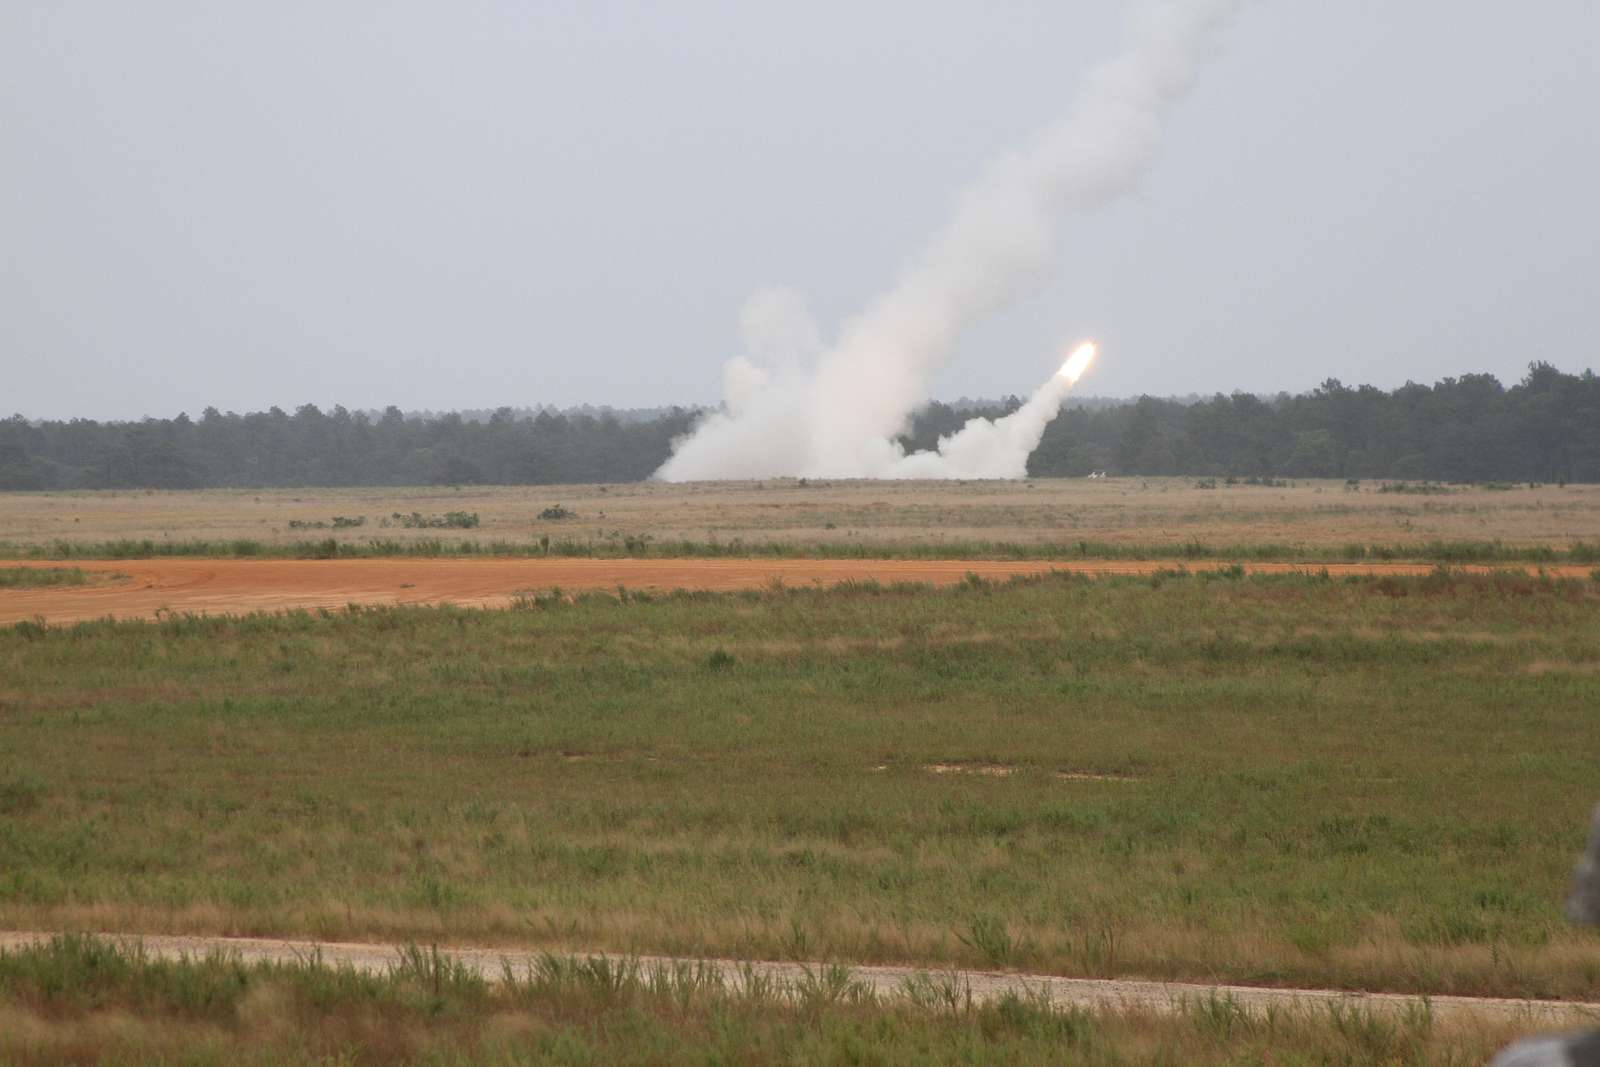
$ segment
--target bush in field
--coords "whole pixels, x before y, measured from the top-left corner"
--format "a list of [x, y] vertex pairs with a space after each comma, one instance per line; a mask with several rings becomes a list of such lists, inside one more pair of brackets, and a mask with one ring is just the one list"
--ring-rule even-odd
[[1378, 492], [1382, 494], [1437, 495], [1455, 492], [1455, 490], [1441, 484], [1426, 482], [1416, 483], [1398, 482], [1384, 484], [1379, 486]]
[[1016, 958], [1019, 946], [1005, 922], [993, 916], [981, 915], [973, 919], [966, 934], [957, 932], [958, 939], [981, 955], [986, 965], [993, 967], [1004, 967], [1010, 965]]
[[325, 529], [329, 528], [340, 529], [358, 528], [364, 525], [366, 521], [365, 516], [333, 516], [331, 523], [320, 521], [292, 519], [288, 521], [287, 526], [291, 529]]
[[391, 513], [394, 522], [404, 528], [417, 529], [452, 528], [470, 529], [478, 527], [481, 523], [478, 514], [458, 511], [450, 511], [441, 516], [426, 516], [418, 512], [413, 512], [408, 515], [397, 512]]
[[576, 518], [578, 513], [558, 504], [542, 510], [538, 515], [538, 519], [549, 521], [557, 521]]

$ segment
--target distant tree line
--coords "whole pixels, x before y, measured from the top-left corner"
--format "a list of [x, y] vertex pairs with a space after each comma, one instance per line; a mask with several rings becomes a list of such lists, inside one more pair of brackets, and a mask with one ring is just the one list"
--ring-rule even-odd
[[[1033, 475], [1082, 475], [1096, 469], [1124, 475], [1161, 475], [1423, 479], [1458, 481], [1600, 482], [1600, 381], [1591, 369], [1575, 376], [1536, 362], [1521, 382], [1507, 389], [1491, 374], [1446, 378], [1431, 386], [1409, 383], [1389, 392], [1370, 386], [1351, 388], [1331, 378], [1309, 393], [1268, 397], [1238, 392], [1189, 402], [1144, 396], [1117, 406], [1066, 411], [1050, 425], [1028, 464]], [[904, 444], [926, 449], [972, 414], [935, 404], [921, 412]], [[997, 416], [1020, 403], [1015, 400], [980, 413]]]
[[[1387, 391], [1330, 380], [1307, 394], [1264, 397], [1242, 393], [1185, 401], [1144, 396], [1124, 403], [1068, 409], [1051, 424], [1029, 464], [1034, 476], [1079, 476], [1100, 468], [1113, 474], [1600, 482], [1600, 382], [1592, 371], [1572, 376], [1540, 362], [1510, 389], [1490, 375], [1471, 375]], [[479, 419], [454, 413], [410, 418], [394, 407], [373, 414], [307, 405], [290, 414], [278, 409], [242, 415], [207, 408], [200, 418], [145, 419], [137, 422], [31, 421], [19, 415], [0, 422], [0, 489], [269, 487], [446, 484], [534, 484], [632, 481], [647, 478], [669, 454], [672, 441], [690, 430], [700, 412], [679, 407], [635, 417], [608, 412], [499, 409]], [[936, 403], [918, 412], [902, 441], [910, 448], [928, 448], [974, 415], [1002, 416], [1019, 402], [1010, 400], [962, 408]]]
[[335, 407], [327, 413], [308, 403], [289, 414], [278, 408], [243, 415], [207, 408], [199, 418], [146, 419], [139, 422], [29, 421], [19, 416], [0, 422], [0, 489], [270, 487], [453, 484], [526, 484], [633, 481], [647, 478], [668, 454], [672, 440], [688, 431], [697, 414], [680, 408], [648, 420], [545, 411], [519, 417], [507, 407], [475, 421], [454, 413], [414, 419], [393, 406], [375, 415]]

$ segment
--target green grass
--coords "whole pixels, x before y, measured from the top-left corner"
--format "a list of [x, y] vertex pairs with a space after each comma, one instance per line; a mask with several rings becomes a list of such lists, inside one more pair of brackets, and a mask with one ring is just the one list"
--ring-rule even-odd
[[225, 955], [164, 962], [129, 946], [65, 936], [45, 946], [0, 955], [0, 1058], [8, 1063], [59, 1062], [551, 1064], [1024, 1064], [1067, 1061], [1091, 1065], [1271, 1063], [1321, 1065], [1480, 1063], [1529, 1024], [1445, 1026], [1424, 1009], [1391, 1018], [1352, 1008], [1252, 1011], [1223, 996], [1185, 1004], [1170, 1012], [1061, 1008], [1027, 995], [976, 1005], [957, 983], [935, 976], [912, 980], [897, 995], [877, 996], [842, 968], [823, 968], [795, 983], [781, 984], [751, 976], [730, 980], [714, 968], [548, 956], [532, 967], [491, 982], [430, 951], [410, 947], [385, 973], [363, 973], [311, 959], [293, 964], [247, 964]]
[[1318, 576], [1248, 577], [1229, 572], [1088, 581], [1065, 576], [944, 590], [864, 584], [739, 595], [542, 595], [506, 612], [413, 608], [7, 629], [0, 645], [0, 926], [311, 935], [709, 955], [1000, 966], [1052, 972], [1600, 999], [1600, 942], [1563, 922], [1559, 906], [1594, 796], [1593, 753], [1600, 749], [1600, 583], [1505, 575], [1331, 580]]
[[869, 541], [809, 542], [759, 541], [659, 541], [647, 535], [592, 539], [569, 539], [533, 541], [414, 539], [260, 541], [251, 539], [219, 540], [131, 540], [29, 543], [0, 543], [0, 557], [27, 559], [135, 559], [173, 556], [224, 558], [331, 558], [477, 556], [596, 558], [747, 558], [1049, 560], [1104, 559], [1192, 561], [1219, 560], [1316, 562], [1423, 561], [1447, 563], [1542, 562], [1600, 562], [1600, 543], [1576, 541], [1565, 547], [1507, 544], [1497, 541], [1431, 541], [1418, 543], [1321, 545], [1294, 543], [1159, 543], [1137, 544], [1080, 540], [1053, 542], [954, 541], [923, 542]]
[[33, 567], [0, 567], [0, 589], [40, 588], [67, 585], [82, 585], [87, 583], [90, 577], [88, 573], [79, 568]]

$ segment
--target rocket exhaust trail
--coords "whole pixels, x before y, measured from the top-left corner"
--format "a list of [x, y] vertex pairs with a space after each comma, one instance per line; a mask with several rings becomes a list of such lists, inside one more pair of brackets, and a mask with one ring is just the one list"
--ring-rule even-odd
[[1025, 470], [1004, 440], [1038, 440], [1032, 433], [992, 439], [1003, 452], [971, 465], [994, 474], [959, 473], [944, 451], [928, 458], [905, 456], [894, 440], [926, 393], [928, 381], [966, 327], [1009, 303], [1047, 277], [1056, 256], [1056, 229], [1065, 214], [1101, 206], [1131, 191], [1158, 156], [1163, 124], [1187, 91], [1241, 0], [1168, 0], [1148, 7], [1133, 21], [1125, 51], [1088, 72], [1067, 115], [1018, 151], [995, 160], [960, 199], [956, 213], [896, 283], [824, 344], [798, 293], [762, 292], [745, 307], [746, 354], [729, 364], [726, 408], [702, 420], [655, 475], [669, 481], [776, 476], [884, 477], [1017, 477]]
[[1021, 478], [1027, 475], [1027, 460], [1074, 387], [1098, 353], [1094, 342], [1086, 342], [1075, 348], [1060, 368], [1015, 411], [998, 419], [973, 418], [954, 434], [940, 439], [935, 451], [914, 453], [901, 457], [883, 476], [901, 478], [950, 479]]
[[1075, 385], [1088, 368], [1098, 354], [1098, 347], [1094, 341], [1086, 341], [1073, 350], [1058, 372], [1059, 376], [1067, 380], [1070, 384]]

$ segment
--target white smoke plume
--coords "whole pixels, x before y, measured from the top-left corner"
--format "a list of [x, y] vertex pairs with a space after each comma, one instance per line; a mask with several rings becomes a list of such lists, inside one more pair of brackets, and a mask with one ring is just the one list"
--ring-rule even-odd
[[962, 329], [1019, 296], [1045, 276], [1055, 259], [1057, 223], [1068, 211], [1092, 209], [1132, 190], [1157, 155], [1163, 120], [1182, 97], [1240, 0], [1169, 0], [1133, 20], [1129, 45], [1122, 54], [1089, 72], [1067, 117], [1039, 133], [1024, 150], [996, 159], [961, 198], [955, 216], [893, 288], [844, 326], [834, 344], [824, 349], [803, 297], [788, 290], [768, 290], [751, 297], [741, 317], [746, 353], [725, 367], [725, 409], [706, 418], [678, 446], [656, 476], [671, 481], [797, 476], [862, 477], [1017, 477], [1072, 384], [1059, 375], [1038, 390], [1024, 407], [1001, 421], [974, 420], [931, 452], [905, 455], [894, 439], [925, 394], [928, 378], [948, 354]]

